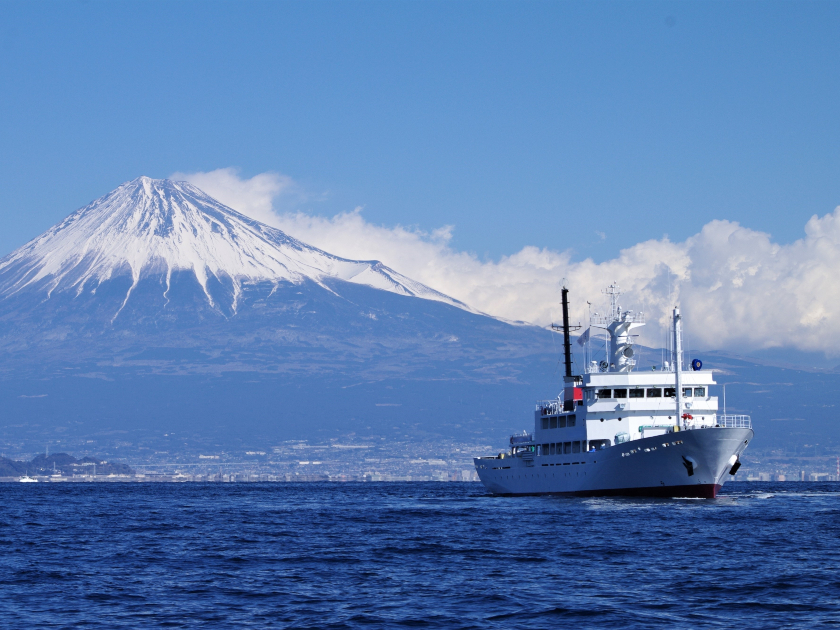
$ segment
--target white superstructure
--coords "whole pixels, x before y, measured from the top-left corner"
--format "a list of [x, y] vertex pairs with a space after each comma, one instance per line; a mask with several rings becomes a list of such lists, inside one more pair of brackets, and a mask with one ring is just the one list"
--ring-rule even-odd
[[750, 417], [718, 414], [718, 398], [711, 393], [715, 382], [711, 370], [704, 370], [696, 359], [688, 371], [683, 370], [680, 311], [674, 308], [670, 359], [648, 371], [638, 371], [633, 331], [644, 325], [644, 314], [620, 310], [618, 286], [613, 285], [606, 290], [610, 302], [608, 314], [590, 316], [590, 327], [605, 330], [604, 360], [593, 360], [589, 330], [582, 337], [586, 342], [584, 374], [573, 375], [569, 337], [567, 290], [563, 289], [564, 325], [555, 329], [563, 330], [566, 364], [565, 389], [557, 399], [536, 402], [534, 434], [512, 436], [510, 451], [495, 456], [474, 459], [479, 477], [489, 490], [498, 494], [547, 494], [685, 496], [714, 498], [727, 477], [740, 467], [740, 456], [753, 436]]

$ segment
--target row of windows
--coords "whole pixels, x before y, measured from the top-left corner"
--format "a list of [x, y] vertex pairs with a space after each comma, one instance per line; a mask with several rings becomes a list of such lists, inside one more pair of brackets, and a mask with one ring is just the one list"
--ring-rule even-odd
[[[642, 388], [618, 388], [614, 389], [599, 389], [596, 393], [598, 399], [639, 398], [654, 398], [669, 397], [675, 397], [675, 388], [647, 388], [646, 390]], [[683, 397], [706, 397], [706, 387], [688, 387], [682, 389]]]
[[[542, 444], [536, 446], [537, 454], [543, 456], [567, 454], [587, 452], [587, 441], [581, 441], [565, 442]], [[589, 452], [598, 451], [611, 446], [611, 441], [607, 439], [589, 441]]]
[[[572, 442], [567, 442], [553, 443], [538, 445], [541, 447], [538, 455], [543, 455], [543, 456], [564, 454], [579, 453], [581, 452], [581, 441], [576, 441]], [[583, 443], [585, 449], [585, 440]]]
[[573, 414], [569, 415], [565, 415], [541, 418], [541, 427], [543, 430], [560, 428], [573, 427], [576, 425], [576, 416]]

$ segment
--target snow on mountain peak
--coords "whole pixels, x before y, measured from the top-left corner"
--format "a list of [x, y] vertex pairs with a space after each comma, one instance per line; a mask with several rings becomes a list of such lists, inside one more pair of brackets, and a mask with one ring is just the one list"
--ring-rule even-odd
[[73, 213], [63, 221], [32, 241], [0, 260], [0, 298], [12, 295], [27, 287], [42, 289], [49, 295], [56, 291], [74, 291], [93, 290], [104, 281], [123, 275], [131, 276], [132, 282], [123, 302], [123, 307], [142, 276], [156, 273], [165, 275], [167, 293], [173, 270], [192, 270], [210, 303], [215, 306], [208, 288], [209, 278], [232, 281], [234, 312], [244, 284], [261, 281], [301, 283], [307, 279], [323, 284], [324, 279], [335, 278], [400, 294], [439, 301], [470, 310], [463, 304], [400, 274], [376, 261], [357, 261], [340, 258], [301, 242], [276, 229], [249, 218], [222, 204], [187, 182], [155, 179], [143, 176], [125, 183], [110, 193]]

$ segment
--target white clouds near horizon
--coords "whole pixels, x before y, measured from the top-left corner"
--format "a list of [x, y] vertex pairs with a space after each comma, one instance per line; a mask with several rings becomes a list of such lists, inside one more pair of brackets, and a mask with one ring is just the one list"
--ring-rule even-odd
[[597, 264], [591, 258], [575, 262], [571, 252], [529, 246], [497, 260], [480, 260], [475, 254], [456, 250], [451, 244], [452, 226], [444, 226], [430, 233], [403, 226], [378, 226], [365, 221], [360, 208], [330, 217], [277, 210], [277, 198], [296, 187], [289, 177], [269, 172], [245, 180], [230, 168], [205, 173], [175, 174], [242, 213], [279, 228], [298, 239], [336, 255], [352, 259], [379, 260], [403, 274], [491, 315], [545, 325], [557, 318], [561, 279], [565, 278], [572, 295], [574, 320], [586, 321], [586, 300], [598, 311], [604, 301], [600, 291], [615, 280], [623, 289], [623, 307], [647, 312], [649, 325], [643, 331], [643, 342], [661, 345], [671, 306], [680, 303], [694, 347], [756, 349], [782, 346], [840, 356], [840, 207], [822, 217], [813, 216], [805, 226], [805, 237], [784, 246], [773, 242], [770, 235], [724, 220], [713, 220], [684, 242], [674, 243], [666, 238], [647, 240], [620, 251], [615, 258]]

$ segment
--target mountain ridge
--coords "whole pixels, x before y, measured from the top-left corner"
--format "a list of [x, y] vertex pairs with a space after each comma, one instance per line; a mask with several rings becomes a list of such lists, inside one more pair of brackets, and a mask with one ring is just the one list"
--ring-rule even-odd
[[[113, 191], [76, 211], [46, 232], [0, 260], [0, 297], [8, 297], [29, 288], [51, 297], [54, 292], [95, 293], [103, 282], [126, 276], [132, 278], [123, 302], [114, 315], [114, 320], [123, 309], [142, 278], [157, 275], [165, 280], [164, 299], [170, 291], [173, 272], [185, 271], [193, 273], [210, 305], [235, 314], [245, 285], [258, 282], [287, 282], [295, 284], [310, 280], [326, 288], [324, 280], [334, 278], [404, 295], [442, 302], [473, 312], [467, 305], [405, 276], [377, 261], [364, 261], [345, 259], [308, 245], [277, 229], [250, 218], [222, 204], [189, 183], [140, 177], [123, 184]], [[213, 293], [207, 288], [210, 282], [220, 283], [227, 291]]]

